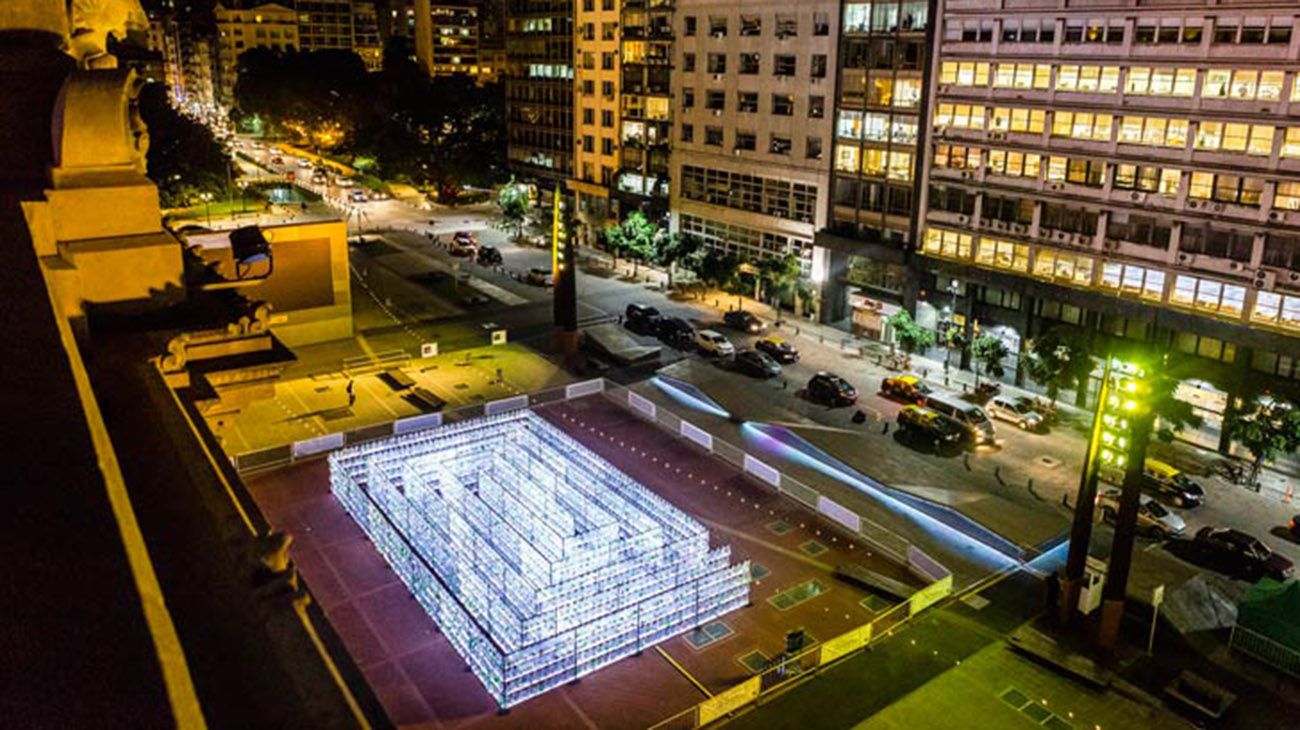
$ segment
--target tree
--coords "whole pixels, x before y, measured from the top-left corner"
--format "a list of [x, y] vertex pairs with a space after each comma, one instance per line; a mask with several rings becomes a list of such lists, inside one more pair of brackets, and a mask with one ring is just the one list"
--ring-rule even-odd
[[771, 303], [777, 313], [778, 323], [780, 318], [780, 298], [786, 293], [791, 291], [802, 278], [802, 269], [800, 260], [795, 254], [790, 253], [780, 257], [771, 257], [761, 260], [758, 265], [760, 279], [768, 283], [768, 288], [772, 295]]
[[1255, 397], [1229, 424], [1231, 437], [1249, 451], [1252, 457], [1250, 476], [1250, 484], [1256, 484], [1264, 462], [1276, 458], [1279, 454], [1293, 452], [1300, 448], [1300, 411], [1293, 404], [1275, 399], [1267, 394]]
[[995, 378], [1001, 377], [1004, 373], [1003, 361], [1011, 352], [1001, 338], [991, 334], [983, 334], [975, 338], [971, 346], [972, 355], [976, 361], [977, 365], [975, 372], [976, 378], [976, 387], [980, 387], [981, 374]]
[[725, 288], [735, 281], [740, 265], [740, 259], [734, 254], [712, 247], [703, 247], [685, 260], [684, 265], [695, 274], [703, 287]]
[[1093, 371], [1094, 363], [1081, 337], [1073, 330], [1063, 327], [1055, 327], [1031, 340], [1024, 363], [1026, 372], [1032, 380], [1045, 388], [1054, 407], [1061, 390], [1079, 386]]
[[653, 256], [656, 251], [656, 240], [659, 235], [659, 227], [648, 220], [644, 213], [638, 210], [631, 213], [618, 225], [607, 228], [605, 232], [606, 243], [617, 258], [620, 253], [634, 261], [634, 277], [639, 271], [639, 264]]
[[1181, 431], [1199, 428], [1204, 420], [1190, 404], [1177, 398], [1175, 394], [1182, 377], [1170, 373], [1169, 363], [1150, 376], [1150, 395], [1153, 411], [1157, 418], [1154, 434], [1163, 443], [1171, 443]]
[[935, 333], [916, 324], [907, 310], [901, 310], [886, 319], [886, 323], [892, 328], [894, 335], [894, 340], [891, 344], [891, 355], [896, 343], [907, 355], [931, 347], [935, 341]]
[[139, 98], [139, 107], [142, 121], [147, 125], [150, 141], [146, 157], [147, 176], [158, 186], [161, 204], [165, 207], [183, 207], [196, 204], [201, 193], [209, 193], [215, 197], [226, 195], [233, 175], [231, 159], [208, 127], [177, 112], [167, 100], [165, 87], [159, 83], [149, 83], [142, 89]]
[[669, 232], [665, 229], [661, 229], [655, 243], [653, 262], [657, 265], [665, 267], [668, 279], [666, 284], [670, 290], [673, 286], [674, 271], [678, 262], [683, 262], [694, 254], [699, 248], [701, 244], [700, 240], [694, 235]]
[[255, 48], [242, 53], [237, 60], [238, 78], [235, 88], [236, 102], [243, 113], [257, 115], [271, 124], [273, 128], [292, 134], [299, 143], [310, 145], [318, 149], [331, 150], [345, 145], [370, 112], [373, 96], [365, 67], [359, 56], [350, 51], [332, 50], [301, 52], [291, 49], [282, 51], [268, 48]]
[[511, 233], [513, 239], [519, 239], [522, 235], [523, 229], [528, 221], [532, 203], [527, 186], [516, 182], [513, 177], [499, 190], [496, 202], [501, 212], [501, 216], [498, 226]]

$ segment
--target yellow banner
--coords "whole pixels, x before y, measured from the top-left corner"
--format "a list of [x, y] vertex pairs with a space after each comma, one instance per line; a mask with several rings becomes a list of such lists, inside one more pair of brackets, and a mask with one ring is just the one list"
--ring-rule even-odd
[[820, 648], [819, 663], [823, 665], [866, 645], [870, 642], [872, 634], [872, 624], [868, 623], [837, 636], [823, 643]]
[[561, 187], [557, 186], [554, 192], [553, 203], [552, 246], [552, 276], [557, 279], [560, 273], [559, 266], [560, 251], [563, 244], [562, 238], [567, 232], [563, 230], [562, 201]]
[[952, 577], [949, 575], [914, 593], [909, 599], [909, 615], [915, 615], [927, 607], [950, 594], [952, 590]]
[[698, 705], [699, 710], [698, 725], [702, 727], [715, 720], [755, 700], [759, 696], [761, 685], [761, 677], [757, 675], [748, 680], [708, 699]]

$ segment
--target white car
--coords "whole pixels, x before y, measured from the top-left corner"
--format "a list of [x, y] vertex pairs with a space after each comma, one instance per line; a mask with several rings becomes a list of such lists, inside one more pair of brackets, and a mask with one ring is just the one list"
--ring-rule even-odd
[[[1164, 505], [1145, 494], [1140, 494], [1139, 499], [1137, 526], [1139, 533], [1160, 537], [1180, 535], [1186, 530], [1186, 523], [1181, 517]], [[1102, 519], [1112, 524], [1118, 515], [1121, 490], [1117, 489], [1109, 489], [1097, 496], [1097, 503]]]
[[1037, 430], [1042, 424], [1042, 416], [1025, 404], [1006, 397], [995, 397], [985, 405], [985, 410], [990, 417], [1014, 423], [1023, 430], [1032, 431]]
[[703, 353], [707, 355], [722, 357], [729, 357], [734, 355], [735, 349], [732, 343], [720, 333], [709, 329], [705, 329], [696, 332], [694, 341], [698, 349]]

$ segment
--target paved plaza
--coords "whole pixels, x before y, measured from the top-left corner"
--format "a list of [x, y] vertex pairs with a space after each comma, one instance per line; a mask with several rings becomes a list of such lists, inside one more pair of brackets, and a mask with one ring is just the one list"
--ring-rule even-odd
[[503, 715], [433, 623], [330, 494], [325, 460], [309, 461], [247, 478], [251, 493], [271, 524], [295, 536], [292, 554], [300, 572], [389, 715], [398, 726], [429, 728], [530, 728], [545, 727], [642, 728], [677, 713], [761, 670], [762, 662], [782, 653], [788, 631], [802, 628], [814, 644], [862, 624], [889, 607], [890, 601], [835, 579], [836, 565], [853, 562], [892, 579], [920, 587], [903, 567], [881, 557], [797, 504], [746, 478], [720, 460], [674, 438], [600, 396], [544, 407], [538, 413], [617, 467], [708, 527], [714, 545], [730, 545], [733, 561], [750, 560], [754, 577], [750, 604], [697, 631], [675, 637], [640, 655], [622, 660], [570, 684], [518, 705]]

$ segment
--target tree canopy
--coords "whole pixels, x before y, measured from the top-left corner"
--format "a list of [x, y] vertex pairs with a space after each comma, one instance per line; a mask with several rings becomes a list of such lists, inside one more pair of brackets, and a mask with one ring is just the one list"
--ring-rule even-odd
[[896, 344], [909, 354], [931, 347], [935, 341], [935, 333], [915, 323], [908, 310], [901, 310], [886, 319], [886, 323], [892, 327]]
[[605, 242], [612, 251], [632, 259], [638, 264], [655, 256], [657, 247], [657, 242], [661, 234], [660, 228], [648, 219], [643, 212], [637, 210], [628, 214], [620, 224], [608, 227], [605, 231]]
[[500, 85], [480, 86], [469, 76], [426, 78], [409, 58], [400, 41], [386, 48], [383, 71], [368, 74], [359, 57], [349, 51], [280, 51], [262, 48], [252, 49], [239, 56], [235, 94], [240, 113], [262, 119], [273, 134], [285, 134], [297, 142], [344, 158], [359, 157], [372, 162], [372, 174], [435, 188], [440, 201], [454, 203], [464, 185], [488, 187], [503, 180], [505, 167], [505, 98]]
[[971, 345], [971, 353], [977, 363], [976, 373], [976, 386], [979, 387], [981, 374], [995, 378], [1001, 377], [1004, 373], [1003, 361], [1010, 354], [1010, 350], [1002, 339], [992, 334], [982, 334], [975, 338]]
[[146, 157], [147, 175], [158, 187], [163, 207], [181, 207], [197, 204], [200, 193], [224, 194], [232, 174], [230, 157], [208, 127], [177, 112], [169, 103], [164, 85], [150, 82], [140, 91], [139, 106], [142, 121], [147, 125], [150, 143]]
[[1048, 396], [1054, 405], [1062, 389], [1078, 388], [1080, 382], [1087, 378], [1094, 369], [1094, 363], [1081, 335], [1073, 330], [1057, 326], [1035, 337], [1030, 342], [1024, 363], [1025, 371], [1033, 381], [1046, 388]]
[[1259, 474], [1264, 462], [1275, 458], [1280, 454], [1293, 452], [1300, 449], [1300, 411], [1294, 404], [1276, 399], [1266, 394], [1254, 398], [1228, 425], [1230, 436], [1248, 450], [1252, 456], [1250, 482], [1257, 483]]

